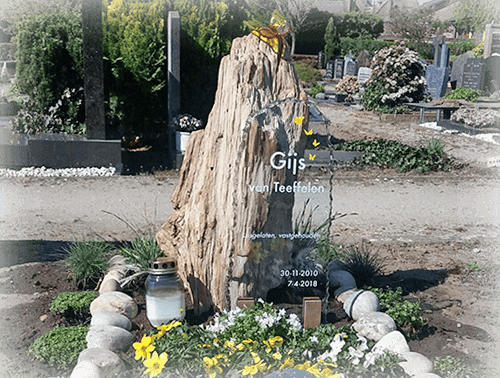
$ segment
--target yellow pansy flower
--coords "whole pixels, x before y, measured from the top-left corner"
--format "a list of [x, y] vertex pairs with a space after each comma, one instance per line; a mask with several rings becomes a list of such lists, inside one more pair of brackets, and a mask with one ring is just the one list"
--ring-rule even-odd
[[292, 357], [288, 357], [280, 367], [280, 369], [293, 368], [294, 364], [294, 359]]
[[282, 356], [280, 352], [277, 352], [273, 354], [272, 357], [276, 360], [281, 360]]
[[144, 365], [148, 368], [144, 373], [144, 374], [148, 374], [149, 372], [149, 377], [151, 378], [157, 376], [162, 370], [165, 364], [168, 360], [168, 356], [166, 353], [162, 353], [159, 357], [158, 355], [156, 351], [155, 351], [152, 356], [148, 359], [144, 361]]
[[218, 362], [217, 358], [213, 357], [215, 358], [204, 357], [203, 362], [204, 367], [206, 372], [208, 373], [210, 378], [213, 378], [218, 374], [222, 373], [222, 369], [219, 365], [218, 367]]
[[257, 374], [258, 370], [256, 366], [254, 365], [250, 366], [246, 365], [244, 369], [239, 372], [244, 376], [251, 375], [249, 376], [253, 377], [253, 375]]
[[152, 345], [153, 339], [152, 337], [144, 335], [141, 340], [141, 342], [137, 342], [133, 344], [134, 349], [136, 350], [135, 359], [138, 360], [142, 358], [143, 359], [148, 359], [150, 354], [154, 349], [154, 345]]

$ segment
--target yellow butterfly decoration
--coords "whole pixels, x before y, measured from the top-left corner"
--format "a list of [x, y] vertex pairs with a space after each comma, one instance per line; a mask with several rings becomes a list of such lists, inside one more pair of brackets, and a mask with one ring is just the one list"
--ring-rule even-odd
[[294, 124], [301, 125], [304, 119], [304, 116], [300, 117], [296, 117], [294, 121], [296, 123]]
[[314, 147], [316, 147], [321, 143], [319, 142], [315, 139], [312, 144], [313, 144]]
[[312, 129], [308, 131], [306, 130], [304, 130], [304, 133], [309, 136], [312, 135], [313, 131]]
[[258, 37], [263, 41], [271, 46], [271, 47], [278, 55], [278, 67], [281, 58], [283, 57], [287, 43], [284, 37], [288, 34], [290, 30], [290, 26], [286, 21], [283, 15], [276, 9], [273, 13], [271, 20], [271, 25], [268, 27], [258, 26], [251, 32]]
[[316, 157], [316, 155], [311, 155], [313, 154], [309, 153], [309, 160], [314, 161], [314, 160]]

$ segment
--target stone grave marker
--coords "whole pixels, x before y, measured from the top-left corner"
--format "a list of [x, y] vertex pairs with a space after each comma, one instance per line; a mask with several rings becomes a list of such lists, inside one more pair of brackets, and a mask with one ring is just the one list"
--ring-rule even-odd
[[356, 60], [357, 63], [359, 68], [364, 67], [370, 67], [371, 65], [371, 56], [368, 50], [362, 50], [357, 57]]
[[474, 54], [471, 50], [467, 52], [456, 57], [457, 58], [453, 61], [453, 65], [452, 67], [450, 77], [450, 82], [457, 87], [463, 87], [463, 78], [464, 68], [466, 63], [469, 58], [474, 58]]
[[500, 54], [500, 25], [496, 24], [487, 24], [485, 28], [484, 51], [484, 58], [486, 59], [495, 53]]
[[347, 62], [345, 71], [345, 75], [348, 76], [357, 76], [358, 68], [357, 62], [351, 60]]
[[498, 90], [500, 86], [500, 56], [492, 55], [484, 60], [484, 84], [483, 89], [491, 93], [492, 93]]
[[429, 93], [433, 99], [443, 97], [445, 93], [449, 76], [449, 69], [448, 65], [449, 61], [449, 54], [450, 52], [447, 44], [439, 44], [438, 42], [444, 41], [444, 37], [442, 38], [435, 38], [434, 42], [435, 56], [435, 61], [438, 60], [438, 65], [431, 65], [426, 68], [426, 77], [428, 84]]
[[[276, 288], [291, 274], [292, 254], [295, 248], [292, 240], [293, 226], [292, 219], [295, 193], [322, 190], [315, 182], [300, 182], [296, 175], [306, 167], [304, 153], [309, 128], [307, 96], [300, 85], [292, 62], [286, 58], [281, 59], [278, 68], [278, 57], [272, 48], [254, 35], [233, 39], [230, 53], [221, 59], [215, 101], [205, 129], [193, 132], [180, 170], [179, 183], [171, 199], [174, 210], [156, 236], [158, 244], [166, 256], [176, 258], [179, 276], [191, 297], [195, 314], [199, 315], [212, 308], [217, 311], [236, 308], [240, 297], [266, 298], [269, 290]], [[301, 277], [293, 277], [295, 283]]]
[[358, 70], [358, 80], [359, 84], [363, 84], [368, 81], [371, 75], [372, 71], [373, 70], [367, 67], [360, 67]]
[[462, 79], [462, 87], [471, 89], [482, 90], [484, 77], [483, 62], [483, 58], [468, 58], [466, 64], [464, 65]]
[[178, 12], [169, 11], [168, 16], [168, 41], [167, 45], [168, 53], [168, 115], [169, 123], [180, 114], [180, 18]]
[[331, 60], [326, 63], [326, 73], [324, 77], [326, 79], [332, 79], [334, 76], [334, 61], [331, 61]]
[[318, 54], [318, 65], [319, 69], [324, 69], [325, 67], [325, 58], [326, 60], [325, 53], [322, 51], [321, 50]]
[[441, 51], [442, 47], [445, 43], [445, 37], [443, 36], [439, 36], [434, 38], [432, 44], [433, 44], [434, 60], [434, 64], [432, 65], [438, 66], [442, 66], [441, 63]]
[[337, 79], [342, 79], [342, 78], [344, 75], [344, 60], [342, 59], [336, 59], [335, 61], [334, 74], [334, 78]]
[[85, 118], [88, 139], [106, 139], [104, 97], [104, 75], [103, 66], [102, 43], [103, 36], [102, 31], [102, 0], [89, 0], [82, 3], [83, 50], [84, 77]]

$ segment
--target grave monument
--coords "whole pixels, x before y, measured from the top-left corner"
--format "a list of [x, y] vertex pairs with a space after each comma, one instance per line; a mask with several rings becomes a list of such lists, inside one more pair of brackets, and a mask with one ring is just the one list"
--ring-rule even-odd
[[213, 307], [217, 310], [236, 308], [238, 297], [265, 298], [268, 290], [281, 285], [280, 270], [289, 268], [292, 254], [292, 242], [279, 234], [292, 232], [292, 212], [295, 191], [314, 191], [313, 185], [297, 181], [297, 172], [304, 168], [304, 151], [309, 110], [306, 93], [301, 89], [286, 46], [283, 57], [253, 33], [233, 41], [230, 53], [221, 60], [216, 98], [205, 129], [192, 133], [180, 172], [178, 185], [171, 199], [174, 211], [155, 237], [165, 255], [177, 258], [179, 275], [192, 299], [195, 313], [200, 314]]
[[104, 99], [104, 79], [103, 66], [102, 43], [102, 1], [98, 0], [87, 0], [82, 3], [83, 48], [84, 78], [85, 106], [85, 117], [88, 139], [106, 139]]
[[446, 91], [449, 75], [449, 58], [450, 52], [448, 46], [445, 42], [444, 37], [438, 37], [433, 40], [434, 50], [434, 65], [429, 65], [426, 69], [426, 77], [428, 84], [428, 88], [432, 98], [434, 99], [443, 97]]

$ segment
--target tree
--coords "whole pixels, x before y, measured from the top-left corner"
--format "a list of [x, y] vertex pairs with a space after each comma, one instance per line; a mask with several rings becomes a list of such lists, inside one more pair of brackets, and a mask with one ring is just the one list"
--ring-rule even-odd
[[485, 25], [494, 21], [499, 24], [500, 20], [500, 14], [499, 5], [496, 0], [451, 0], [449, 4], [454, 4], [453, 13], [455, 20], [455, 27], [460, 31], [470, 31], [475, 34], [481, 34], [484, 29]]
[[8, 0], [5, 2], [0, 0], [0, 28], [5, 35], [12, 37], [16, 34], [18, 23], [28, 16], [66, 11], [74, 11], [81, 12], [82, 0]]
[[335, 17], [331, 17], [326, 28], [325, 35], [325, 57], [327, 61], [339, 54], [341, 49], [341, 43], [337, 27], [338, 24], [337, 17], [333, 16]]
[[384, 21], [380, 16], [373, 14], [369, 14], [350, 12], [338, 16], [338, 31], [341, 37], [364, 39], [376, 39], [384, 32]]
[[269, 25], [273, 10], [277, 8], [285, 18], [290, 27], [291, 47], [291, 54], [293, 55], [295, 51], [296, 36], [298, 31], [306, 22], [313, 0], [247, 0], [247, 4], [249, 5], [249, 18], [259, 21], [261, 25], [265, 26]]

